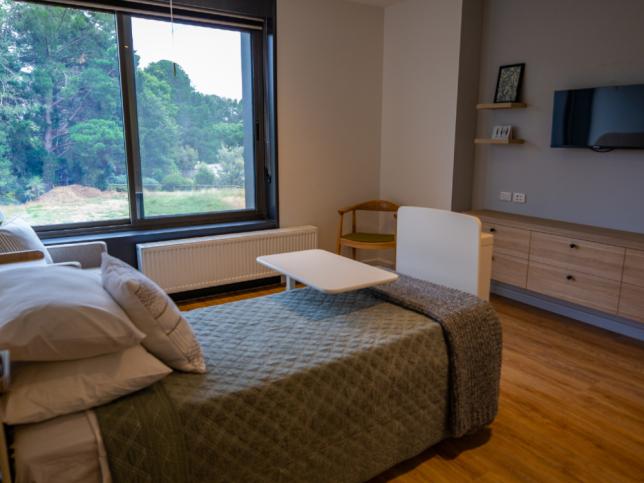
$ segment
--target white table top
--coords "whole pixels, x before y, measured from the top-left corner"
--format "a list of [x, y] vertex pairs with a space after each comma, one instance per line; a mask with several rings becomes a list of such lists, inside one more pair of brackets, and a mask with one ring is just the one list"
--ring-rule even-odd
[[398, 279], [398, 275], [321, 249], [313, 249], [258, 257], [257, 262], [263, 265], [324, 293], [335, 294], [392, 282]]

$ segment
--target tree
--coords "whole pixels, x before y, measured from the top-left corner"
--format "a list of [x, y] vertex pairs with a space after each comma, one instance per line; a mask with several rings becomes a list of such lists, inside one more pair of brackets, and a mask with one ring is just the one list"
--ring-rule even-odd
[[244, 168], [243, 147], [240, 146], [233, 148], [222, 147], [219, 151], [218, 156], [220, 160], [220, 170], [218, 174], [218, 181], [221, 186], [244, 186]]
[[51, 186], [69, 181], [73, 176], [67, 169], [69, 164], [65, 159], [70, 148], [70, 130], [73, 124], [94, 118], [114, 118], [120, 110], [119, 74], [115, 26], [113, 15], [67, 8], [60, 8], [15, 2], [3, 2], [8, 16], [7, 25], [11, 25], [14, 44], [22, 75], [25, 79], [22, 96], [31, 107], [26, 114], [40, 130], [37, 140], [44, 152], [41, 169], [44, 182]]
[[70, 130], [70, 137], [71, 145], [69, 153], [69, 159], [66, 163], [75, 180], [85, 185], [96, 187], [103, 190], [107, 189], [108, 179], [113, 176], [125, 174], [125, 166], [124, 161], [125, 157], [122, 128], [114, 120], [98, 119], [92, 119], [74, 125]]
[[211, 187], [215, 184], [216, 178], [213, 172], [209, 166], [204, 163], [200, 163], [197, 167], [196, 173], [194, 179], [195, 184], [197, 188]]
[[0, 131], [0, 203], [15, 203], [18, 199], [20, 188], [17, 178], [12, 172], [11, 160], [7, 156], [7, 150], [5, 134]]
[[168, 175], [164, 177], [161, 183], [164, 190], [170, 191], [174, 191], [189, 190], [193, 185], [191, 180], [185, 177], [178, 173], [174, 173]]
[[181, 173], [186, 176], [193, 172], [195, 168], [199, 162], [199, 154], [196, 149], [188, 145], [184, 145], [179, 148], [176, 161], [176, 164]]
[[[24, 202], [35, 198], [52, 187], [71, 184], [84, 184], [102, 189], [125, 188], [127, 177], [124, 147], [123, 114], [115, 18], [113, 14], [41, 4], [0, 0], [0, 203]], [[196, 92], [186, 71], [166, 59], [143, 67], [135, 54], [138, 131], [145, 187], [190, 185], [190, 178], [198, 176], [209, 185], [214, 166], [198, 167], [200, 163], [219, 164], [227, 184], [243, 184], [243, 161], [240, 156], [244, 138], [242, 101]]]

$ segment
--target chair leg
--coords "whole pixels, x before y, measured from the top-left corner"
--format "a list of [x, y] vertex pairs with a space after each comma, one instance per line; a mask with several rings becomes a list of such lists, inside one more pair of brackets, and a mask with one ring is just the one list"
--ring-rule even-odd
[[352, 248], [352, 257], [355, 261], [356, 257], [356, 248]]

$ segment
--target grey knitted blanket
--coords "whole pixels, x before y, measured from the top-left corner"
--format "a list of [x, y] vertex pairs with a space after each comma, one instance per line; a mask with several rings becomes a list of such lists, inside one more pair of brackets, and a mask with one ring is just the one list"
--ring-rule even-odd
[[440, 323], [444, 331], [448, 348], [450, 377], [449, 386], [450, 429], [453, 436], [458, 437], [477, 430], [493, 421], [498, 411], [499, 388], [501, 367], [502, 333], [500, 321], [491, 305], [487, 302], [467, 293], [403, 275], [396, 282], [370, 289], [373, 294], [382, 299], [425, 315]]

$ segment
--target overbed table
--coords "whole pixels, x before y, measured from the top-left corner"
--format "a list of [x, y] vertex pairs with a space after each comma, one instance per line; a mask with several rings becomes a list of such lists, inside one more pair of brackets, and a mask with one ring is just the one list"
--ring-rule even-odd
[[286, 290], [294, 289], [296, 281], [300, 282], [324, 293], [333, 294], [351, 291], [392, 282], [398, 279], [397, 274], [320, 249], [306, 250], [258, 257], [257, 262], [286, 276]]

